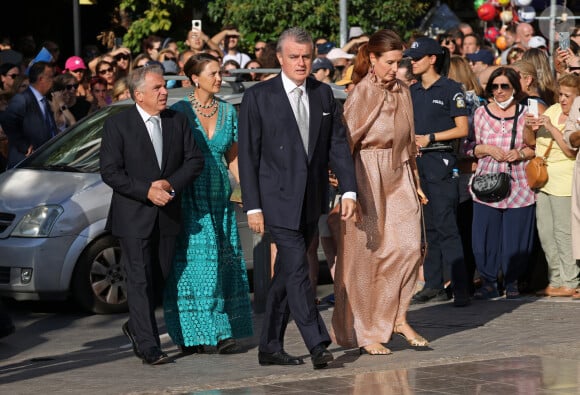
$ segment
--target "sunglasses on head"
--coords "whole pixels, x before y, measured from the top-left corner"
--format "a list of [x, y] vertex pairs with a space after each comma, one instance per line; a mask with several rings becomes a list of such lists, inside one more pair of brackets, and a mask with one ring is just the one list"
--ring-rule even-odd
[[69, 84], [65, 85], [65, 88], [69, 90], [78, 89], [79, 85], [79, 83], [75, 83], [73, 84]]
[[115, 58], [117, 61], [120, 60], [127, 60], [129, 59], [129, 55], [125, 54], [121, 53], [123, 54], [117, 54], [115, 57]]
[[506, 90], [512, 89], [512, 88], [509, 84], [505, 83], [497, 84], [493, 83], [495, 84], [491, 84], [491, 88], [493, 92], [493, 90], [497, 90], [500, 88], [505, 91]]
[[102, 69], [97, 72], [102, 75], [109, 73], [112, 73], [113, 72], [113, 68], [110, 67], [106, 69]]

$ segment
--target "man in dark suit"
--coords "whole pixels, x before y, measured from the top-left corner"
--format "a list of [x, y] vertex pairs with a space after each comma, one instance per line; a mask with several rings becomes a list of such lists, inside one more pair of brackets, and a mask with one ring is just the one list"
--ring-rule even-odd
[[55, 135], [57, 132], [53, 114], [46, 97], [52, 87], [54, 70], [52, 65], [46, 62], [40, 61], [33, 64], [28, 71], [30, 85], [24, 92], [16, 94], [10, 101], [1, 119], [2, 126], [8, 138], [9, 147], [7, 168], [10, 169]]
[[354, 215], [356, 204], [356, 186], [353, 163], [347, 142], [339, 108], [328, 85], [310, 78], [313, 55], [313, 43], [309, 34], [300, 28], [290, 28], [280, 35], [277, 47], [277, 55], [282, 71], [280, 75], [251, 87], [244, 94], [239, 117], [239, 162], [243, 203], [250, 229], [261, 234], [266, 224], [277, 248], [274, 274], [269, 290], [258, 356], [261, 365], [297, 365], [303, 363], [302, 359], [287, 354], [284, 349], [284, 333], [291, 313], [310, 352], [314, 368], [324, 367], [334, 358], [327, 348], [330, 343], [330, 337], [314, 303], [315, 297], [308, 276], [309, 271], [305, 252], [316, 231], [319, 216], [328, 211], [328, 172], [329, 164], [337, 176], [344, 193], [342, 201], [342, 218], [347, 219]]
[[183, 114], [166, 109], [168, 95], [161, 66], [154, 65], [136, 69], [129, 76], [129, 89], [136, 106], [108, 118], [104, 126], [100, 154], [102, 178], [113, 190], [110, 212], [107, 226], [120, 241], [122, 254], [121, 258], [126, 274], [130, 320], [123, 325], [123, 332], [129, 337], [136, 355], [146, 363], [154, 365], [166, 362], [168, 358], [161, 350], [158, 330], [154, 313], [156, 300], [154, 293], [154, 265], [158, 262], [165, 279], [170, 269], [176, 236], [180, 230], [181, 216], [180, 192], [200, 174], [204, 163], [203, 155], [195, 143], [187, 119]]

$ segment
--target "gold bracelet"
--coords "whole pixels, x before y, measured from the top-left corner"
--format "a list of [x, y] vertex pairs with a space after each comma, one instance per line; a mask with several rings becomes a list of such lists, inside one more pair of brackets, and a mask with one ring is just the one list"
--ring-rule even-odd
[[519, 150], [519, 154], [522, 161], [526, 159], [525, 153], [523, 152], [523, 148], [522, 150]]

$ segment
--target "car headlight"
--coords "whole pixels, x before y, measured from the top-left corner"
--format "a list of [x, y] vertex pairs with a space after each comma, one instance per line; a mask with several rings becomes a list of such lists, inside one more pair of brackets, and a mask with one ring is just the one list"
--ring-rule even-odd
[[12, 236], [19, 237], [48, 237], [51, 231], [53, 226], [58, 218], [62, 213], [64, 211], [62, 207], [57, 205], [48, 205], [46, 206], [41, 206], [33, 208], [25, 215], [12, 232]]

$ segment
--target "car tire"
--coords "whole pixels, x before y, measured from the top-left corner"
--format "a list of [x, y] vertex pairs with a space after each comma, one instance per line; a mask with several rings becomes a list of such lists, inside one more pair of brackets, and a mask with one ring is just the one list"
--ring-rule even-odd
[[120, 262], [121, 252], [118, 240], [112, 236], [108, 235], [98, 239], [88, 246], [81, 255], [75, 268], [71, 288], [74, 300], [85, 310], [98, 314], [105, 314], [120, 313], [128, 311], [125, 275]]

